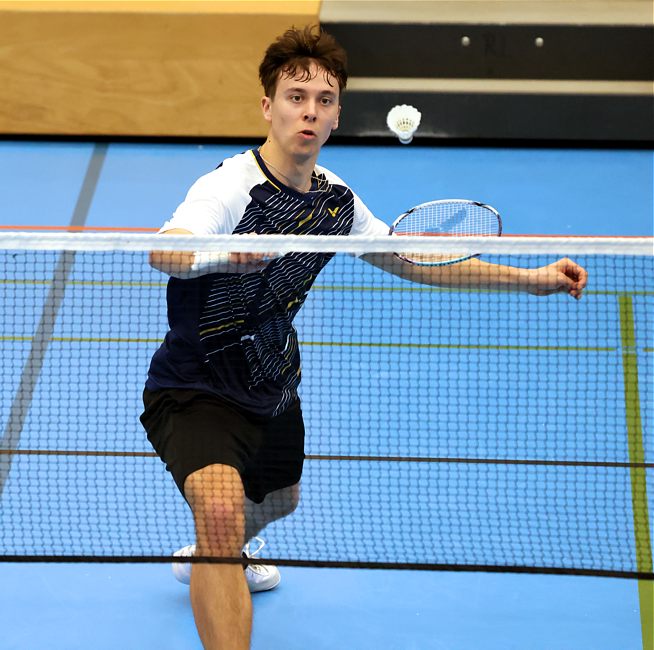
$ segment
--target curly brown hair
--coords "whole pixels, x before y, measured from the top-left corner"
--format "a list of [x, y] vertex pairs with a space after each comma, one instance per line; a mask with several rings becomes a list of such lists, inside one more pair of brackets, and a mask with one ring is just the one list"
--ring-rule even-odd
[[267, 97], [273, 98], [280, 74], [305, 81], [311, 78], [310, 65], [314, 63], [327, 72], [327, 81], [331, 77], [335, 78], [341, 92], [345, 89], [347, 81], [347, 56], [345, 51], [332, 36], [317, 26], [307, 26], [302, 29], [292, 28], [276, 39], [267, 49], [259, 68], [259, 77]]

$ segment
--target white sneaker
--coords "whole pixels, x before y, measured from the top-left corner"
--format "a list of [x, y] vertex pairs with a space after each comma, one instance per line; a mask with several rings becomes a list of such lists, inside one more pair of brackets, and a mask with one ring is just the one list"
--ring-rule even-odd
[[[180, 582], [187, 585], [190, 585], [191, 568], [191, 563], [183, 563], [175, 562], [171, 564], [174, 577]], [[196, 546], [194, 544], [188, 545], [172, 553], [174, 557], [190, 557], [194, 555]]]
[[[272, 590], [278, 586], [281, 580], [280, 570], [275, 565], [255, 564], [249, 564], [245, 569], [245, 575], [250, 593]], [[247, 558], [255, 558], [265, 546], [266, 542], [261, 537], [254, 537], [247, 543], [243, 549], [243, 556]], [[257, 542], [257, 548], [254, 550], [250, 549], [253, 542]]]
[[[278, 586], [281, 580], [281, 576], [279, 571], [276, 566], [260, 564], [251, 564], [246, 567], [244, 572], [250, 593], [260, 592], [273, 589]], [[180, 563], [176, 562], [172, 564], [173, 574], [178, 581], [184, 584], [190, 584], [191, 568], [191, 563]], [[256, 557], [261, 551], [265, 545], [265, 541], [261, 538], [255, 537], [247, 543], [243, 549], [243, 556], [249, 558]], [[173, 553], [173, 557], [190, 557], [194, 555], [195, 551], [195, 545], [188, 545]], [[251, 546], [253, 542], [257, 542], [257, 548], [252, 551]]]

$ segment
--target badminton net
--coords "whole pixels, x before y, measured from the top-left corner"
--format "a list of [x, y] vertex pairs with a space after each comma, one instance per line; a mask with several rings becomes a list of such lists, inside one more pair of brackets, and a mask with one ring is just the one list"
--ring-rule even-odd
[[[140, 423], [141, 396], [150, 361], [168, 331], [166, 296], [168, 277], [148, 264], [148, 251], [271, 251], [298, 259], [333, 258], [320, 273], [294, 321], [303, 365], [299, 390], [306, 427], [306, 453], [299, 505], [294, 513], [265, 529], [267, 561], [290, 565], [518, 571], [652, 577], [651, 513], [654, 509], [654, 267], [651, 238], [504, 238], [448, 242], [445, 238], [264, 237], [182, 237], [149, 235], [4, 233], [0, 241], [0, 289], [2, 293], [0, 451], [0, 561], [168, 561], [173, 551], [194, 541], [193, 519], [173, 480], [149, 444]], [[415, 251], [438, 254], [448, 247], [459, 252], [468, 248], [489, 262], [534, 269], [567, 255], [589, 270], [589, 286], [580, 302], [562, 294], [543, 297], [517, 292], [421, 285], [384, 272], [359, 258], [366, 253]]]

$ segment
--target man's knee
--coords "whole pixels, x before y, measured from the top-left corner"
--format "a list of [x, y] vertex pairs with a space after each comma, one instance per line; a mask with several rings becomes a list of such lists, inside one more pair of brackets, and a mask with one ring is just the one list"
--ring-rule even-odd
[[193, 512], [196, 530], [198, 554], [225, 555], [239, 555], [242, 544], [245, 527], [244, 498], [240, 476], [236, 470], [227, 466], [215, 465], [203, 469], [190, 475], [185, 482], [185, 495]]

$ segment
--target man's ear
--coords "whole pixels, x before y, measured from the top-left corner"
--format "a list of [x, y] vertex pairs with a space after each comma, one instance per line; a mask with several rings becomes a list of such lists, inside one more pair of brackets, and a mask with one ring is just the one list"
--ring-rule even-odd
[[261, 107], [264, 119], [269, 122], [273, 121], [272, 120], [271, 106], [272, 102], [271, 98], [264, 96], [261, 100]]
[[341, 111], [341, 105], [339, 105], [337, 114], [336, 119], [333, 126], [333, 130], [336, 130], [338, 127], [339, 123], [339, 119]]

